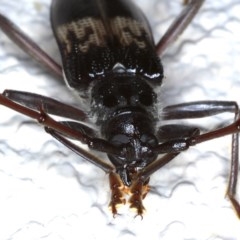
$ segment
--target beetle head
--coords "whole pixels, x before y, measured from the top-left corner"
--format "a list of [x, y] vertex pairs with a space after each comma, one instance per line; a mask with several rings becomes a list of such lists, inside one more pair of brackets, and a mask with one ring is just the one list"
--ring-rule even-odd
[[128, 112], [126, 111], [120, 114], [115, 118], [108, 122], [108, 132], [109, 136], [108, 140], [114, 145], [120, 149], [120, 155], [108, 155], [110, 160], [114, 165], [123, 182], [126, 186], [130, 186], [134, 178], [138, 172], [145, 167], [150, 163], [156, 159], [157, 155], [152, 149], [159, 143], [153, 133], [153, 128], [150, 119], [145, 115], [141, 112]]

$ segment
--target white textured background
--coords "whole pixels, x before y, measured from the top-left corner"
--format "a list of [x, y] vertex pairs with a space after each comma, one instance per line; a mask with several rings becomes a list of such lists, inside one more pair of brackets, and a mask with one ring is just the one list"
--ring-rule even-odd
[[[49, 136], [36, 124], [24, 117], [0, 106], [0, 240], [36, 240], [41, 239], [50, 240], [101, 239], [176, 240], [190, 239], [205, 240], [233, 240], [240, 239], [240, 223], [231, 207], [229, 201], [224, 198], [227, 182], [230, 159], [230, 138], [226, 137], [197, 146], [182, 154], [170, 164], [156, 173], [151, 180], [152, 189], [144, 202], [147, 211], [143, 220], [136, 217], [124, 207], [124, 214], [114, 219], [108, 209], [109, 195], [108, 178], [101, 170], [83, 161]], [[164, 105], [187, 101], [212, 99], [240, 101], [240, 72], [238, 64], [240, 60], [240, 0], [226, 0], [216, 1], [206, 0], [205, 4], [191, 26], [168, 51], [163, 59], [166, 78], [162, 93]], [[50, 75], [29, 58], [0, 32], [0, 91], [7, 89], [17, 89], [38, 93], [70, 103], [74, 101], [68, 90], [64, 88]], [[45, 50], [59, 62], [58, 52], [49, 27], [49, 8], [50, 0], [0, 0], [0, 11], [15, 22]], [[155, 29], [155, 38], [159, 38], [174, 17], [181, 9], [180, 0], [170, 1], [139, 0], [138, 3], [143, 7]], [[229, 120], [232, 116], [226, 115], [191, 122], [212, 128], [221, 122], [222, 118]]]

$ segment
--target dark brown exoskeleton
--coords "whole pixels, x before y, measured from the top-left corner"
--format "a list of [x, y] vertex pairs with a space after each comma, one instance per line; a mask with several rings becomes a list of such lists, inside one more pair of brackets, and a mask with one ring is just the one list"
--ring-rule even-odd
[[[128, 0], [53, 0], [51, 8], [51, 19], [53, 31], [61, 53], [63, 69], [56, 63], [4, 16], [0, 15], [0, 28], [22, 48], [50, 70], [58, 75], [62, 75], [62, 70], [67, 85], [77, 93], [88, 105], [88, 113], [82, 110], [80, 105], [78, 109], [47, 97], [31, 93], [9, 90], [0, 95], [0, 103], [12, 109], [35, 119], [45, 126], [45, 130], [55, 138], [83, 158], [99, 167], [109, 175], [112, 194], [110, 205], [113, 215], [117, 214], [117, 205], [125, 202], [124, 193], [132, 194], [129, 200], [130, 207], [137, 209], [137, 214], [142, 216], [144, 208], [142, 204], [142, 200], [149, 190], [148, 184], [150, 175], [172, 160], [181, 152], [196, 144], [212, 139], [227, 135], [232, 133], [232, 162], [228, 189], [227, 194], [240, 218], [240, 206], [235, 198], [236, 186], [238, 174], [238, 134], [240, 126], [239, 111], [237, 103], [224, 101], [202, 101], [179, 104], [165, 107], [160, 113], [157, 108], [158, 94], [157, 90], [161, 85], [163, 77], [163, 68], [159, 57], [164, 51], [184, 30], [199, 10], [205, 0], [193, 0], [185, 1], [185, 7], [155, 47], [151, 30], [147, 21], [141, 10]], [[226, 127], [202, 134], [199, 129], [192, 126], [172, 124], [157, 126], [159, 122], [174, 119], [198, 118], [210, 116], [226, 112], [234, 113], [234, 123]], [[77, 140], [86, 145], [91, 149], [106, 153], [111, 163], [101, 159], [73, 143], [71, 139]], [[62, 116], [72, 120], [56, 121], [47, 114]]]

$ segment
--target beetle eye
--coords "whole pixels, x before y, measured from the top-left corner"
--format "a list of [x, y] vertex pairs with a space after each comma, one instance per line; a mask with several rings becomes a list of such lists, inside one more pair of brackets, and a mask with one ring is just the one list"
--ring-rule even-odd
[[155, 146], [157, 143], [157, 141], [155, 137], [153, 136], [144, 134], [144, 135], [141, 136], [140, 140], [144, 143], [146, 143], [150, 145], [151, 146]]

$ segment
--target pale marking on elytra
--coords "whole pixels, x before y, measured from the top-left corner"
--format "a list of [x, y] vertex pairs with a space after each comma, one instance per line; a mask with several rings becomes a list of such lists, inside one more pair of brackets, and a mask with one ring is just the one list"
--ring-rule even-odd
[[[102, 21], [98, 19], [87, 17], [77, 21], [73, 21], [69, 23], [59, 26], [57, 30], [57, 35], [60, 41], [65, 45], [66, 51], [68, 54], [75, 50], [85, 53], [88, 51], [91, 46], [96, 46], [103, 47], [107, 45], [106, 41], [108, 33]], [[111, 32], [120, 42], [121, 46], [128, 46], [134, 43], [141, 49], [146, 48], [146, 44], [145, 37], [142, 35], [145, 34], [147, 30], [143, 24], [131, 18], [121, 17], [116, 17], [111, 19], [109, 24]], [[72, 39], [73, 38], [78, 41], [78, 45], [73, 47]]]
[[143, 24], [131, 18], [120, 17], [116, 17], [110, 22], [113, 35], [117, 36], [122, 46], [128, 46], [133, 43], [134, 43], [140, 48], [145, 48], [146, 44], [145, 39], [143, 35], [146, 31], [146, 30], [143, 25]]
[[[82, 52], [86, 52], [88, 51], [91, 44], [97, 46], [102, 46], [102, 47], [106, 45], [106, 41], [105, 41], [107, 33], [101, 20], [99, 20], [89, 17], [90, 18], [85, 18], [62, 25], [57, 29], [57, 37], [58, 35], [60, 41], [66, 45], [66, 49], [67, 53], [71, 53], [73, 51], [73, 47], [75, 47], [72, 43], [71, 37], [68, 37], [72, 35], [77, 40], [79, 40], [78, 46], [78, 50]], [[85, 42], [84, 38], [86, 38]]]

